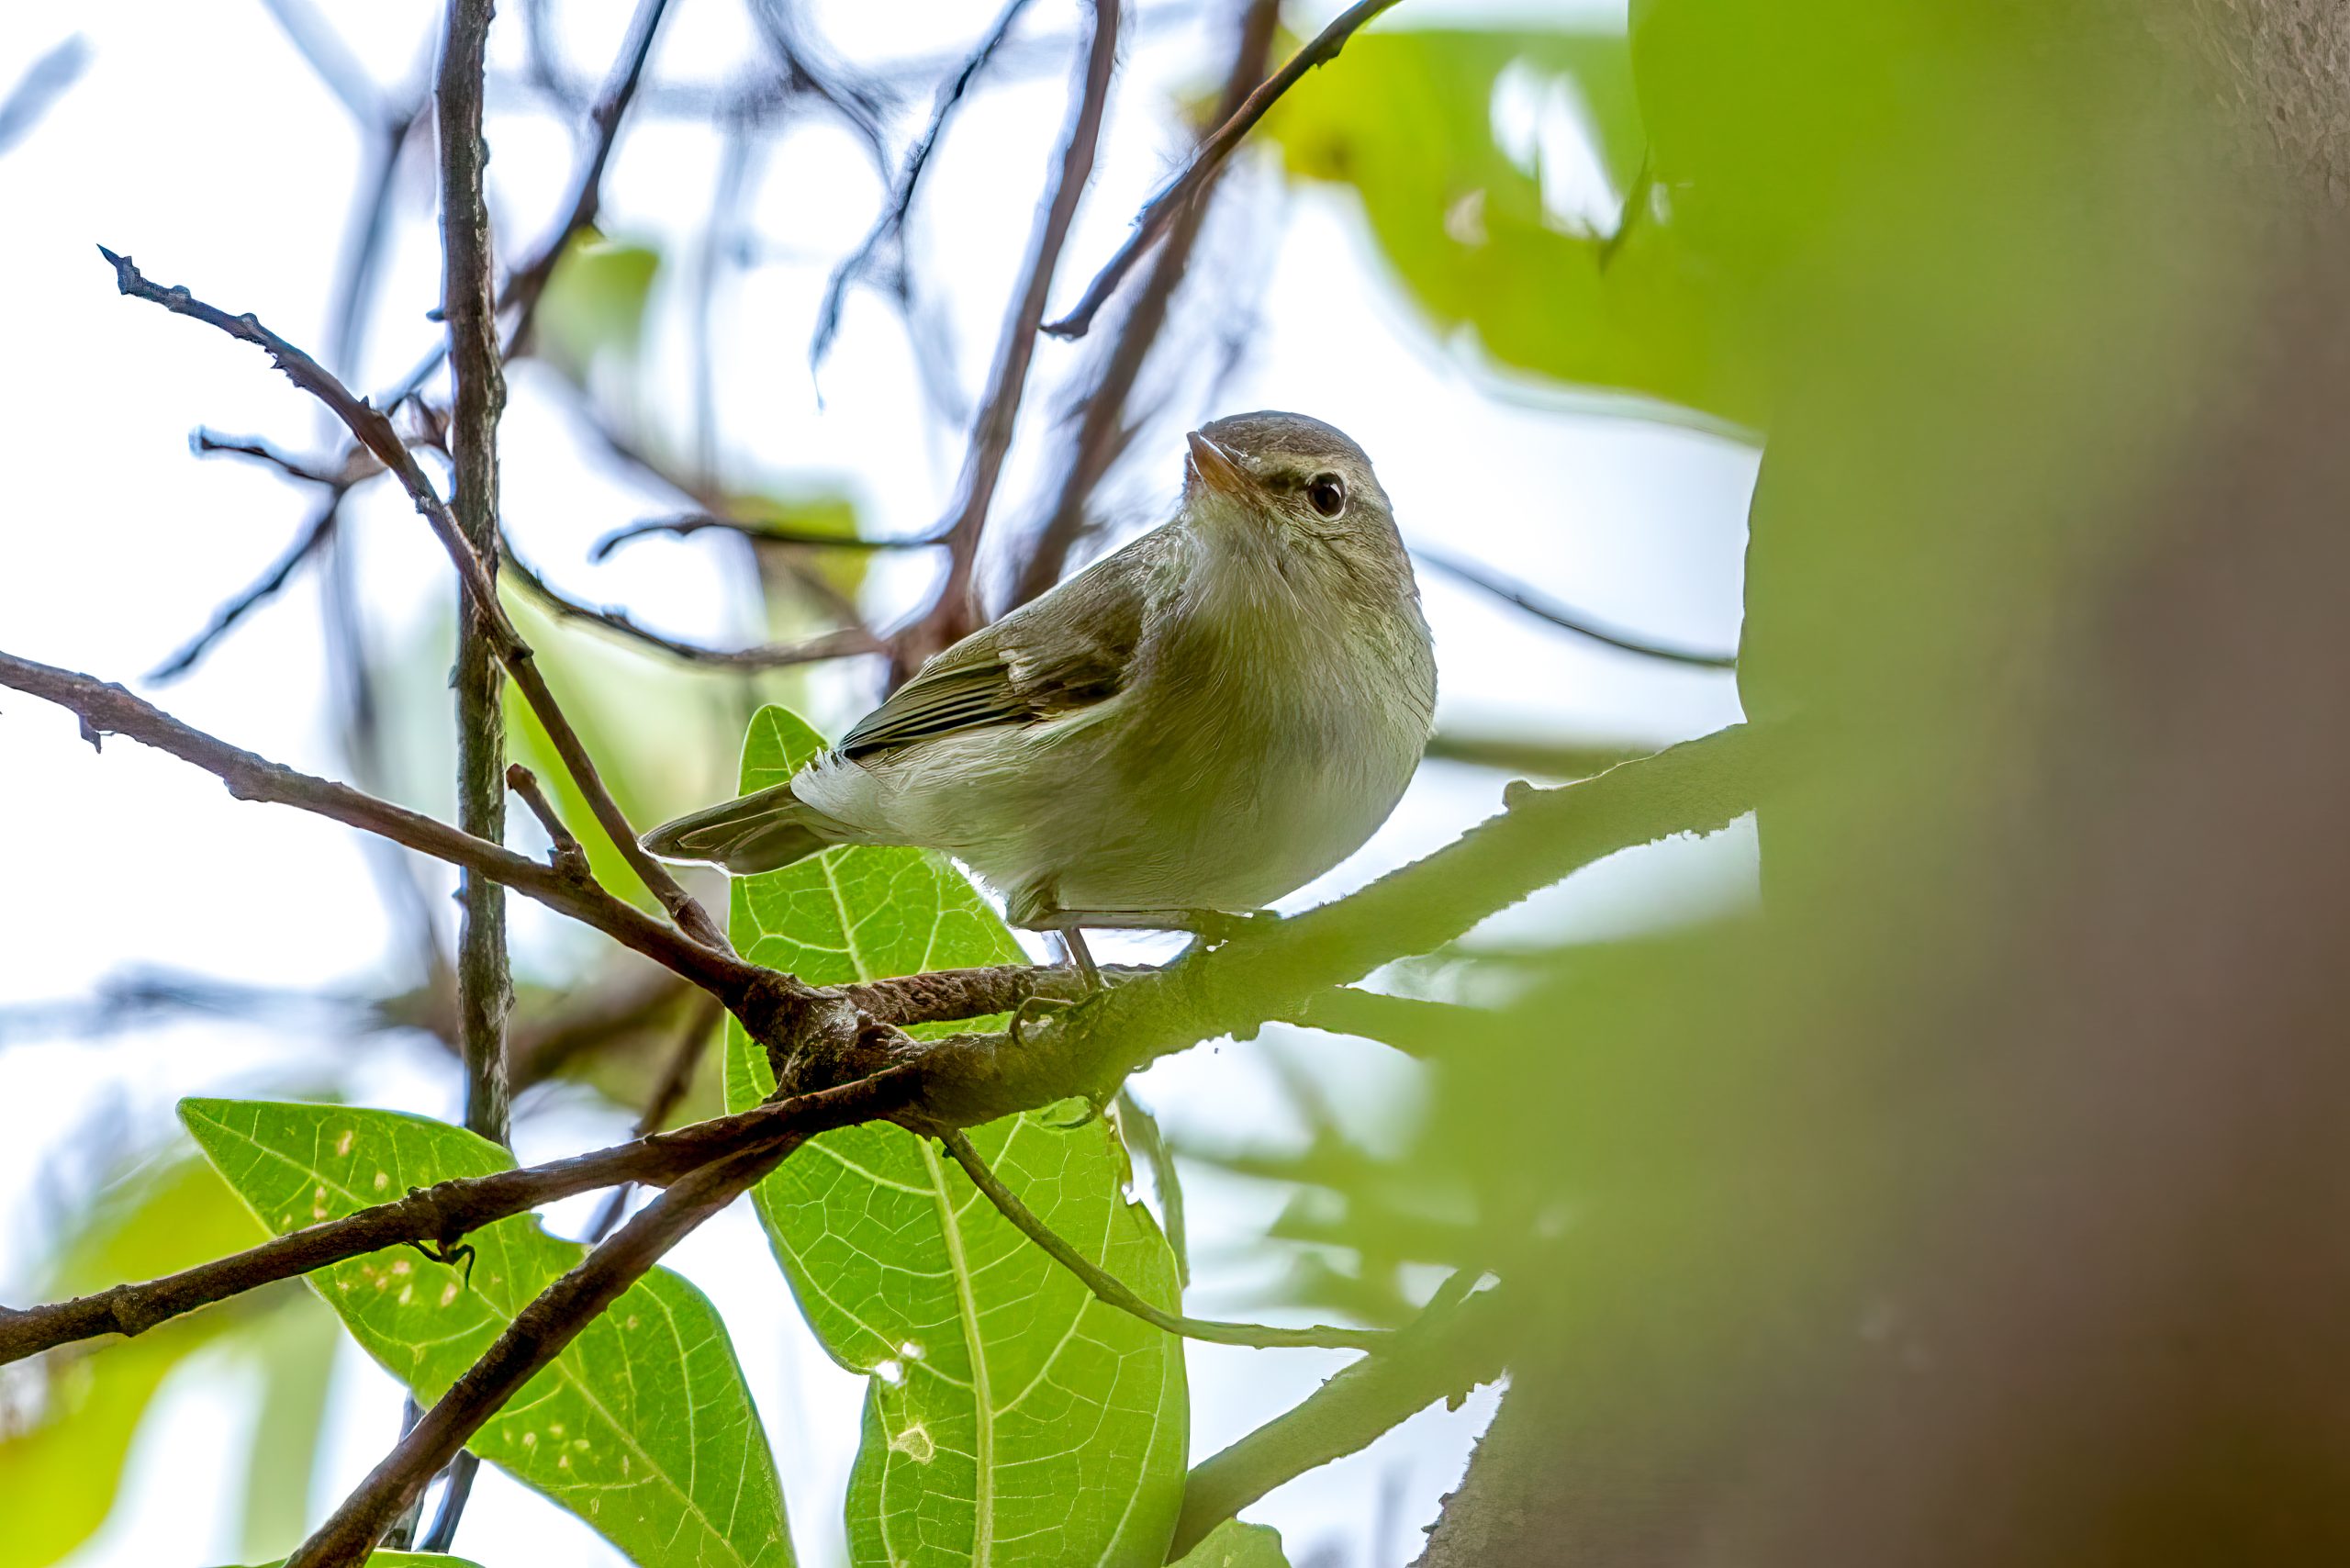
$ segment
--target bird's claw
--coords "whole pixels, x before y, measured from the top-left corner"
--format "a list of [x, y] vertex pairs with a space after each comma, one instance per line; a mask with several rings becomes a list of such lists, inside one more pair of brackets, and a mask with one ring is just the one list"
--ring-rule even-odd
[[1024, 1047], [1026, 1042], [1023, 1030], [1032, 1013], [1044, 1014], [1061, 1012], [1081, 1005], [1078, 1001], [1032, 994], [1024, 998], [1011, 1014], [1007, 1028], [1008, 1036], [1014, 1047]]
[[1246, 933], [1268, 929], [1281, 923], [1282, 917], [1275, 912], [1265, 910], [1236, 913], [1212, 910], [1189, 912], [1188, 927], [1202, 944], [1210, 946], [1220, 946]]
[[462, 1266], [462, 1274], [466, 1288], [470, 1290], [470, 1273], [476, 1253], [474, 1247], [464, 1242], [452, 1243], [435, 1241], [413, 1240], [408, 1243], [431, 1261], [448, 1266]]

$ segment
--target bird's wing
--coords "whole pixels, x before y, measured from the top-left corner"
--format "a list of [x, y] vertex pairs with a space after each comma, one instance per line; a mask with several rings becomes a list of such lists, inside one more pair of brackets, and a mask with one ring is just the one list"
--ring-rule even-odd
[[1030, 723], [1062, 716], [1113, 698], [1125, 687], [1141, 634], [1148, 580], [1158, 555], [1151, 534], [1103, 560], [1027, 605], [945, 650], [843, 737], [836, 750], [851, 759], [957, 733], [992, 725]]

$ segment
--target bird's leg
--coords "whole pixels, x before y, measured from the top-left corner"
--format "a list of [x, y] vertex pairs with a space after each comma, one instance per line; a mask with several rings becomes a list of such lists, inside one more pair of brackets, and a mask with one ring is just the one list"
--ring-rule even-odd
[[1079, 927], [1072, 925], [1060, 930], [1059, 934], [1069, 958], [1075, 966], [1083, 979], [1088, 995], [1102, 989], [1102, 980], [1099, 969]]

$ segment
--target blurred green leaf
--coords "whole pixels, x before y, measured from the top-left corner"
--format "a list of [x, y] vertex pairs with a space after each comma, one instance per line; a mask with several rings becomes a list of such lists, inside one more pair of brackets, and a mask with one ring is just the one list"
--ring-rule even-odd
[[[792, 1561], [776, 1470], [722, 1324], [702, 1294], [677, 1275], [656, 1269], [627, 1291], [472, 1439], [473, 1450], [580, 1516], [641, 1564], [786, 1566]], [[434, 1182], [512, 1168], [508, 1152], [460, 1127], [385, 1111], [297, 1103], [185, 1099], [181, 1115], [213, 1164], [266, 1227], [279, 1233], [341, 1215]], [[471, 1271], [431, 1262], [411, 1249], [392, 1249], [313, 1273], [311, 1282], [371, 1356], [428, 1404], [440, 1398], [532, 1297], [585, 1257], [587, 1248], [551, 1237], [533, 1217], [518, 1215], [473, 1233]]]
[[600, 355], [632, 361], [640, 349], [650, 295], [661, 263], [660, 252], [647, 245], [616, 241], [587, 230], [572, 239], [548, 281], [533, 320], [540, 353], [571, 380], [582, 380]]
[[[1619, 33], [1547, 29], [1372, 32], [1351, 41], [1338, 67], [1313, 74], [1285, 96], [1268, 122], [1293, 174], [1352, 187], [1379, 251], [1415, 300], [1441, 329], [1470, 328], [1486, 353], [1503, 364], [1570, 382], [1645, 395], [1735, 421], [1753, 422], [1762, 404], [1759, 369], [1730, 328], [1737, 300], [1710, 262], [1678, 235], [1673, 186], [1664, 171], [1650, 169], [1627, 39]], [[1578, 129], [1606, 184], [1612, 209], [1603, 216], [1560, 210], [1565, 170], [1545, 162], [1544, 146]]]
[[310, 1522], [308, 1506], [319, 1436], [323, 1424], [334, 1353], [342, 1338], [335, 1317], [308, 1292], [290, 1295], [266, 1334], [251, 1336], [247, 1350], [263, 1372], [261, 1407], [247, 1462], [241, 1537], [243, 1554], [259, 1558], [288, 1551], [303, 1539]]
[[1227, 1519], [1175, 1564], [1172, 1568], [1289, 1568], [1279, 1531], [1270, 1527]]
[[[0, 1439], [0, 1568], [40, 1568], [63, 1557], [95, 1533], [112, 1509], [136, 1430], [161, 1384], [193, 1351], [245, 1325], [287, 1298], [266, 1294], [163, 1324], [137, 1338], [68, 1348], [16, 1372], [48, 1378], [30, 1421]], [[72, 1238], [43, 1286], [43, 1295], [65, 1296], [172, 1272], [249, 1245], [250, 1222], [199, 1160], [153, 1160], [116, 1182], [70, 1231]]]
[[[934, 1565], [1009, 1562], [1158, 1564], [1181, 1503], [1188, 1415], [1181, 1342], [1102, 1303], [1007, 1223], [932, 1143], [890, 1125], [844, 1128], [814, 1140], [760, 1185], [754, 1197], [780, 1263], [810, 1323], [838, 1362], [869, 1376], [865, 1430], [846, 1504], [853, 1562], [860, 1565]], [[733, 884], [732, 935], [745, 957], [825, 983], [1018, 959], [1021, 949], [968, 881], [940, 857], [907, 848], [845, 847]], [[1107, 1117], [1072, 1127], [1025, 1115], [974, 1130], [972, 1139], [1001, 1176], [1065, 1238], [1151, 1301], [1172, 1309], [1179, 1297], [1171, 1250], [1146, 1210], [1125, 1197], [1130, 1169]], [[746, 792], [786, 779], [824, 743], [792, 713], [767, 707], [751, 723], [740, 784]], [[728, 1103], [754, 1104], [774, 1088], [766, 1054], [729, 1027]]]

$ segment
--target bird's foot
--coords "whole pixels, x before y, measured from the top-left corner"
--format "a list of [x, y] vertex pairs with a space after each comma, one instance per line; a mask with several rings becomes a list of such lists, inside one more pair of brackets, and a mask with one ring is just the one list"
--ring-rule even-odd
[[1040, 1016], [1061, 1013], [1082, 1005], [1081, 1001], [1057, 998], [1033, 994], [1024, 998], [1010, 1016], [1006, 1030], [1010, 1040], [1014, 1047], [1024, 1047], [1027, 1043], [1023, 1027], [1030, 1022], [1032, 1015]]

